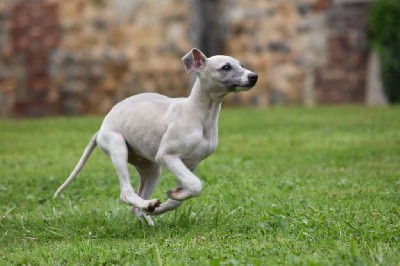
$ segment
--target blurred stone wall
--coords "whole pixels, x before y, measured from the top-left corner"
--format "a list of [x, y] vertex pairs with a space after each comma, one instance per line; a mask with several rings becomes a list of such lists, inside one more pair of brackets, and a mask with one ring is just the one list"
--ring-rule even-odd
[[100, 1], [75, 0], [60, 2], [60, 15], [63, 32], [63, 41], [59, 50], [54, 54], [51, 69], [52, 87], [59, 92], [62, 113], [72, 114], [87, 113], [103, 113], [108, 111], [115, 103], [128, 96], [142, 92], [158, 92], [174, 97], [185, 96], [188, 92], [188, 78], [182, 65], [180, 59], [191, 46], [187, 39], [187, 22], [188, 11], [186, 2], [177, 0], [153, 1], [134, 0], [130, 1], [119, 0], [107, 1]]
[[314, 100], [312, 92], [308, 92], [312, 85], [308, 82], [311, 71], [317, 66], [324, 64], [326, 59], [326, 43], [325, 12], [321, 11], [317, 1], [255, 1], [237, 0], [227, 2], [226, 12], [228, 36], [227, 41], [227, 53], [241, 59], [244, 64], [260, 74], [259, 84], [249, 93], [230, 96], [229, 101], [236, 105], [248, 105], [265, 106], [279, 104], [300, 104], [304, 103], [312, 104]]
[[367, 62], [370, 55], [370, 50], [366, 31], [367, 23], [368, 1], [364, 0], [354, 1], [336, 0], [337, 4], [331, 7], [327, 12], [327, 17], [326, 21], [327, 27], [327, 44], [328, 58], [327, 63], [316, 69], [316, 76], [315, 93], [319, 103], [365, 103], [366, 99]]
[[4, 116], [12, 114], [23, 116], [24, 115], [30, 115], [34, 116], [52, 114], [58, 114], [56, 102], [58, 91], [50, 92], [51, 77], [49, 75], [49, 68], [52, 54], [57, 48], [59, 44], [61, 35], [61, 31], [58, 18], [58, 7], [56, 3], [37, 1], [27, 1], [23, 2], [7, 1], [1, 1], [0, 7], [0, 115]]
[[[72, 0], [66, 1], [46, 0], [40, 1], [0, 0], [0, 116], [25, 115], [105, 113], [117, 102], [126, 97], [142, 92], [158, 92], [174, 98], [190, 94], [189, 78], [180, 59], [192, 46], [193, 35], [191, 21], [191, 0]], [[317, 100], [314, 89], [316, 69], [327, 64], [328, 30], [325, 22], [331, 0], [221, 0], [225, 10], [221, 15], [224, 21], [224, 34], [226, 38], [226, 53], [241, 60], [245, 66], [259, 74], [259, 81], [256, 87], [249, 92], [231, 95], [226, 99], [225, 104], [235, 106], [267, 106], [277, 104], [312, 104]], [[21, 22], [12, 15], [18, 5], [30, 11], [36, 24]], [[27, 40], [30, 45], [35, 39], [36, 54], [33, 59], [28, 60], [25, 52], [16, 52], [15, 47]], [[26, 33], [29, 38], [13, 39], [12, 34], [16, 24], [21, 26], [21, 37]], [[48, 14], [39, 5], [50, 6], [55, 17], [51, 20], [47, 19]], [[29, 64], [34, 64], [40, 73], [35, 77]]]

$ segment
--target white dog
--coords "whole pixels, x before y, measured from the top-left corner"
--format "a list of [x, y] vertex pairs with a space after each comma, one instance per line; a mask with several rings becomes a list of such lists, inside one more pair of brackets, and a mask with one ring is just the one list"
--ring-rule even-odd
[[[256, 84], [258, 77], [255, 73], [243, 68], [240, 62], [231, 57], [219, 55], [208, 58], [200, 51], [194, 48], [182, 58], [188, 73], [195, 73], [197, 77], [189, 98], [171, 98], [155, 93], [144, 93], [130, 97], [116, 104], [106, 116], [99, 131], [94, 134], [76, 167], [66, 181], [55, 193], [55, 197], [59, 195], [76, 176], [83, 166], [97, 144], [106, 155], [110, 157], [116, 169], [119, 178], [121, 191], [120, 200], [132, 206], [132, 210], [138, 218], [144, 217], [150, 225], [155, 225], [149, 215], [160, 214], [175, 209], [186, 199], [199, 195], [202, 189], [202, 184], [198, 177], [193, 173], [200, 162], [214, 152], [217, 146], [218, 138], [218, 119], [223, 97], [232, 92], [248, 90]], [[161, 167], [165, 167], [178, 178], [176, 189], [167, 192], [169, 199], [163, 204], [157, 199], [149, 199], [160, 177]], [[137, 195], [131, 185], [128, 169], [128, 163], [134, 165], [140, 175], [140, 183]]]

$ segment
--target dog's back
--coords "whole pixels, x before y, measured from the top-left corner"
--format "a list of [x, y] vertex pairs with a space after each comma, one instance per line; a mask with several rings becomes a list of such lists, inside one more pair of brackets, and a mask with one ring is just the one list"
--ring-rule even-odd
[[105, 130], [111, 130], [121, 134], [125, 139], [129, 146], [135, 153], [153, 161], [162, 137], [167, 129], [168, 122], [165, 118], [171, 106], [181, 100], [181, 98], [170, 98], [166, 96], [155, 93], [142, 93], [125, 99], [114, 106], [106, 116], [102, 124], [100, 131]]

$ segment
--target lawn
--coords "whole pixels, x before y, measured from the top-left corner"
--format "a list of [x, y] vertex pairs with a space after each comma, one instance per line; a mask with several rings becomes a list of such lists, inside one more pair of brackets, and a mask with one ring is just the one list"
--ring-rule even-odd
[[[335, 264], [399, 265], [400, 258], [400, 107], [374, 108], [343, 106], [314, 108], [284, 107], [261, 110], [255, 109], [225, 110], [221, 113], [219, 144], [217, 151], [200, 165], [196, 173], [203, 180], [204, 190], [200, 197], [185, 202], [178, 210], [154, 218], [154, 228], [134, 218], [128, 206], [120, 202], [118, 178], [109, 159], [97, 148], [80, 174], [58, 199], [54, 200], [52, 195], [74, 167], [91, 136], [98, 129], [102, 117], [83, 117], [22, 120], [0, 120], [0, 265], [19, 264], [45, 265], [60, 264], [208, 265]], [[175, 186], [175, 177], [165, 171], [153, 196], [166, 201], [165, 191]], [[133, 185], [137, 187], [137, 175], [131, 167]]]

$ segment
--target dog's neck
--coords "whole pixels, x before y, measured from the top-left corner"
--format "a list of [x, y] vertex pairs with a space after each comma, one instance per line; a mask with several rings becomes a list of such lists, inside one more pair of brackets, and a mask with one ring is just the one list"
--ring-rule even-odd
[[[217, 137], [217, 132], [219, 113], [221, 108], [221, 104], [223, 97], [227, 94], [209, 94], [206, 89], [202, 88], [202, 84], [201, 80], [197, 76], [197, 78], [191, 92], [190, 96], [187, 99], [189, 108], [193, 108], [193, 111], [201, 117], [205, 129], [205, 133], [207, 134], [216, 135], [212, 137]], [[210, 132], [215, 131], [214, 134]]]
[[192, 106], [199, 109], [198, 111], [202, 111], [202, 112], [213, 109], [213, 108], [218, 106], [222, 104], [221, 103], [223, 98], [226, 94], [216, 93], [210, 93], [207, 91], [213, 91], [204, 87], [205, 86], [207, 86], [206, 82], [202, 81], [199, 77], [197, 77], [192, 89], [191, 92], [190, 97], [189, 95], [188, 100], [192, 105]]

